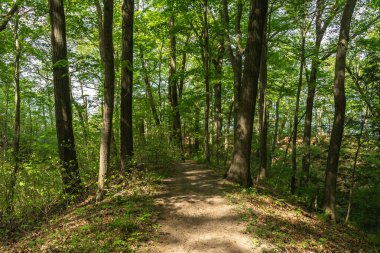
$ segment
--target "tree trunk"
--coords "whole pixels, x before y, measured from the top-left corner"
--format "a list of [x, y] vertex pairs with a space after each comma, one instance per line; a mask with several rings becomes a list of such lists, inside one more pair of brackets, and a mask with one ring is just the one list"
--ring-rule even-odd
[[306, 31], [302, 29], [301, 34], [302, 32], [301, 53], [300, 60], [299, 77], [297, 90], [296, 101], [296, 105], [293, 124], [292, 148], [292, 167], [291, 188], [291, 194], [294, 194], [296, 189], [296, 183], [297, 161], [297, 148], [298, 126], [298, 117], [300, 98], [300, 94], [302, 86], [303, 73], [305, 58], [304, 60], [305, 49]]
[[0, 23], [0, 32], [4, 30], [7, 26], [8, 22], [10, 21], [13, 16], [14, 15], [18, 12], [19, 6], [22, 1], [21, 0], [17, 0], [13, 5], [11, 9], [9, 10], [7, 14], [4, 15], [3, 19]]
[[187, 46], [190, 39], [190, 36], [188, 36], [186, 40], [184, 48], [182, 54], [182, 59], [181, 72], [180, 76], [178, 92], [180, 102], [181, 101], [183, 93], [185, 78], [186, 67], [187, 61]]
[[232, 67], [234, 75], [234, 143], [236, 138], [238, 113], [239, 107], [239, 103], [241, 100], [241, 93], [243, 65], [242, 57], [243, 53], [243, 49], [241, 48], [240, 43], [242, 35], [241, 28], [241, 20], [243, 12], [243, 4], [242, 0], [238, 0], [237, 5], [237, 11], [235, 23], [235, 46], [236, 50], [234, 54], [234, 52], [229, 34], [229, 19], [228, 4], [228, 0], [223, 0], [223, 22], [226, 40], [227, 48], [228, 53]]
[[251, 7], [249, 20], [247, 44], [245, 54], [245, 61], [242, 85], [240, 106], [238, 114], [236, 138], [234, 142], [234, 148], [232, 161], [229, 169], [227, 173], [227, 179], [239, 183], [245, 187], [249, 187], [252, 185], [252, 181], [250, 167], [251, 145], [254, 116], [258, 89], [258, 83], [262, 45], [264, 33], [264, 27], [268, 6], [268, 0], [251, 0]]
[[210, 79], [209, 72], [209, 40], [208, 29], [209, 31], [208, 24], [208, 0], [204, 0], [203, 5], [204, 3], [203, 18], [204, 23], [203, 36], [203, 63], [205, 79], [206, 99], [205, 115], [203, 116], [205, 117], [204, 122], [204, 136], [205, 154], [205, 158], [207, 163], [210, 163], [211, 155], [209, 139], [210, 137], [209, 127], [210, 101], [210, 88], [209, 77]]
[[309, 180], [310, 160], [310, 149], [312, 130], [312, 118], [314, 103], [315, 91], [316, 93], [317, 76], [320, 63], [319, 55], [321, 43], [327, 28], [335, 14], [336, 14], [336, 10], [332, 10], [330, 14], [323, 24], [322, 20], [323, 14], [325, 7], [325, 0], [317, 0], [316, 5], [315, 37], [314, 56], [312, 62], [310, 77], [308, 81], [308, 90], [306, 104], [306, 109], [304, 129], [303, 143], [305, 151], [302, 158], [302, 168], [301, 185], [307, 184]]
[[176, 39], [174, 31], [175, 21], [174, 13], [170, 19], [171, 41], [170, 61], [169, 78], [169, 94], [172, 110], [172, 120], [173, 118], [172, 127], [172, 137], [175, 141], [178, 146], [183, 153], [182, 139], [181, 128], [181, 122], [180, 113], [178, 109], [178, 90], [177, 86], [176, 67]]
[[121, 82], [121, 89], [120, 122], [120, 147], [121, 169], [123, 172], [127, 169], [129, 161], [133, 155], [134, 148], [133, 147], [133, 135], [132, 112], [132, 100], [133, 78], [133, 32], [134, 10], [134, 0], [124, 0], [122, 8], [122, 15], [123, 19], [122, 24], [122, 59]]
[[200, 110], [197, 106], [195, 109], [195, 126], [194, 128], [195, 132], [194, 149], [194, 153], [197, 154], [199, 150], [200, 140], [199, 142], [200, 130], [200, 123], [199, 125], [200, 119]]
[[341, 21], [339, 39], [336, 55], [334, 85], [334, 101], [335, 109], [333, 126], [331, 134], [330, 143], [326, 167], [325, 182], [325, 188], [324, 203], [323, 205], [325, 213], [334, 221], [336, 221], [335, 211], [336, 195], [337, 172], [338, 168], [339, 158], [340, 151], [344, 128], [345, 110], [346, 105], [345, 88], [345, 75], [346, 55], [348, 46], [350, 27], [351, 20], [356, 3], [357, 0], [347, 0], [344, 9]]
[[20, 145], [20, 114], [21, 112], [20, 107], [21, 103], [20, 94], [20, 58], [21, 50], [19, 38], [19, 19], [17, 15], [15, 19], [14, 30], [15, 45], [16, 53], [15, 51], [14, 74], [15, 96], [15, 114], [14, 145], [13, 149], [14, 165], [12, 173], [11, 172], [9, 187], [5, 202], [6, 206], [6, 213], [11, 214], [13, 210], [13, 206], [14, 192], [17, 178], [17, 174], [19, 170], [19, 163], [20, 159], [19, 155]]
[[219, 46], [217, 59], [214, 62], [215, 69], [217, 76], [219, 80], [215, 83], [213, 88], [214, 90], [214, 119], [215, 133], [216, 153], [216, 157], [217, 161], [219, 161], [220, 155], [220, 149], [222, 133], [222, 71], [223, 57], [225, 49], [224, 44], [224, 40], [222, 39]]
[[156, 124], [158, 126], [160, 125], [160, 121], [153, 95], [153, 93], [149, 78], [148, 70], [146, 68], [144, 58], [143, 50], [144, 49], [140, 48], [140, 57], [142, 65], [142, 73], [144, 82], [146, 87], [147, 93], [148, 98], [151, 111], [152, 114]]
[[275, 150], [277, 146], [278, 137], [279, 131], [279, 112], [280, 106], [281, 96], [277, 99], [275, 107], [275, 128], [274, 128], [272, 144], [269, 157], [270, 157], [269, 164], [269, 169], [271, 168], [273, 161], [273, 157]]
[[53, 77], [54, 89], [55, 105], [56, 127], [60, 162], [63, 169], [62, 171], [63, 189], [64, 194], [78, 194], [82, 189], [81, 180], [79, 175], [79, 171], [75, 147], [75, 143], [72, 122], [72, 111], [70, 97], [70, 89], [69, 74], [67, 54], [66, 33], [66, 29], [64, 9], [63, 0], [49, 0], [49, 12], [51, 28], [52, 57], [53, 67]]
[[266, 178], [267, 170], [267, 144], [268, 122], [268, 115], [266, 101], [267, 77], [267, 39], [266, 28], [264, 28], [263, 45], [263, 49], [261, 58], [260, 69], [260, 73], [259, 80], [260, 84], [259, 107], [259, 130], [260, 134], [259, 149], [259, 172], [257, 177], [257, 181], [263, 180]]
[[352, 204], [352, 200], [353, 190], [355, 186], [355, 182], [357, 163], [358, 157], [360, 152], [361, 146], [362, 145], [361, 140], [365, 124], [368, 114], [368, 108], [367, 106], [366, 111], [364, 118], [361, 123], [360, 132], [359, 132], [357, 148], [355, 153], [354, 160], [353, 168], [351, 178], [351, 183], [350, 187], [348, 204], [347, 211], [344, 224], [348, 223], [350, 216]]
[[115, 78], [114, 61], [113, 36], [113, 0], [104, 0], [103, 13], [103, 41], [104, 58], [103, 62], [104, 64], [104, 97], [103, 118], [101, 135], [100, 146], [99, 166], [98, 187], [96, 198], [97, 202], [102, 200], [104, 196], [104, 192], [105, 180], [110, 159], [110, 155], [112, 131], [112, 126], [114, 103], [114, 82]]

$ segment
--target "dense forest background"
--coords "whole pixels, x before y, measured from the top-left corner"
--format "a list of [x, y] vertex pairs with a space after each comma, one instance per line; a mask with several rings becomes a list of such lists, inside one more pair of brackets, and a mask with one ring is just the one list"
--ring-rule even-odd
[[[380, 243], [380, 63], [380, 2], [375, 0], [283, 0], [270, 0], [267, 6], [259, 1], [225, 0], [170, 0], [80, 1], [2, 0], [0, 6], [0, 218], [2, 224], [46, 215], [63, 203], [71, 203], [78, 193], [97, 191], [98, 202], [106, 194], [108, 182], [140, 165], [163, 166], [187, 158], [226, 170], [226, 176], [246, 187], [254, 186], [263, 185], [272, 192], [319, 213], [322, 218], [353, 225], [365, 231], [373, 242]], [[335, 175], [328, 162], [336, 143], [331, 143], [338, 108], [342, 105], [337, 95], [336, 75], [340, 41], [348, 30], [341, 29], [350, 4], [354, 9], [348, 23], [349, 40], [343, 73], [343, 92], [346, 104], [342, 144], [337, 146], [339, 163]], [[242, 134], [244, 113], [252, 116], [253, 123], [248, 144], [235, 144]], [[67, 56], [62, 51], [65, 43], [55, 38], [60, 28], [67, 41]], [[233, 173], [248, 167], [248, 179]], [[239, 165], [237, 155], [249, 159]]]

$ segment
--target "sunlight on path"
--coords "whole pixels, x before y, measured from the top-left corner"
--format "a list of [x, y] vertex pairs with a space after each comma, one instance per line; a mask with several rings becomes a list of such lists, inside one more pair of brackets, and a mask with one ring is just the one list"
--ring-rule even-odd
[[227, 187], [220, 178], [213, 171], [204, 169], [200, 165], [189, 163], [182, 163], [172, 170], [172, 178], [165, 179], [166, 191], [157, 197], [156, 200], [160, 213], [160, 218], [157, 222], [160, 224], [159, 235], [157, 241], [142, 248], [139, 252], [171, 252], [175, 253], [190, 252], [226, 252], [230, 253], [247, 252], [261, 252], [262, 248], [254, 248], [250, 237], [244, 233], [245, 229], [245, 225], [241, 223], [239, 216], [225, 198], [223, 192]]

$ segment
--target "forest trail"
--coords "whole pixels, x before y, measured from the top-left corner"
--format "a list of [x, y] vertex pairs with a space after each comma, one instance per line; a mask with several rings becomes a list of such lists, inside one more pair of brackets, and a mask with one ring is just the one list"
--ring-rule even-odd
[[230, 186], [213, 171], [205, 168], [201, 165], [190, 162], [186, 162], [175, 166], [170, 173], [171, 177], [164, 180], [164, 192], [156, 197], [156, 202], [160, 216], [158, 222], [160, 226], [157, 240], [149, 245], [142, 248], [139, 252], [163, 252], [167, 253], [172, 252], [180, 253], [185, 252], [227, 252], [231, 253], [246, 252], [261, 252], [262, 247], [254, 249], [252, 241], [249, 235], [244, 233], [246, 226], [242, 221], [234, 206], [229, 204], [224, 195]]

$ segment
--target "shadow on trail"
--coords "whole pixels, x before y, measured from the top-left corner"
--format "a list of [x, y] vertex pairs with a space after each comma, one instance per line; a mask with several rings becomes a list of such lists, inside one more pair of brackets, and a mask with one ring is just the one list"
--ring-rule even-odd
[[[299, 252], [304, 250], [317, 251], [331, 250], [338, 251], [354, 248], [355, 243], [361, 244], [360, 238], [348, 239], [345, 232], [337, 233], [338, 228], [326, 229], [326, 224], [315, 217], [304, 215], [299, 209], [277, 201], [270, 196], [252, 193], [240, 193], [239, 189], [222, 179], [220, 175], [202, 165], [186, 162], [167, 170], [171, 177], [164, 180], [164, 191], [155, 196], [160, 218], [158, 222], [161, 226], [158, 243], [155, 247], [149, 248], [147, 252], [237, 252], [262, 252], [276, 250], [294, 252]], [[229, 193], [233, 193], [231, 199], [234, 205], [229, 205], [225, 197]], [[339, 238], [339, 235], [345, 235], [345, 238]], [[236, 210], [239, 205], [239, 211]]]
[[212, 170], [205, 168], [205, 166], [189, 162], [180, 164], [175, 167], [170, 169], [169, 173], [171, 177], [163, 180], [165, 186], [164, 191], [156, 196], [157, 206], [160, 216], [159, 222], [162, 226], [161, 232], [158, 240], [162, 247], [157, 250], [150, 250], [150, 252], [195, 252], [246, 252], [250, 252], [251, 244], [249, 237], [243, 235], [246, 226], [239, 225], [240, 215], [232, 210], [225, 198], [225, 194], [233, 190], [233, 186], [224, 180]]

